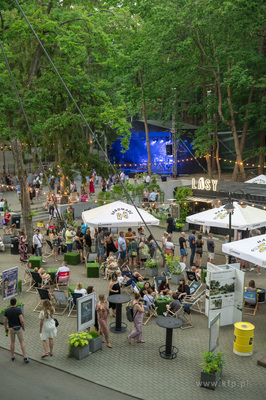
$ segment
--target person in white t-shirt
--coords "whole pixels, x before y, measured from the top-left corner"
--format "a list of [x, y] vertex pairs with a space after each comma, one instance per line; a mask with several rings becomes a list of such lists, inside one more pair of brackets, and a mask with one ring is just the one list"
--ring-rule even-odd
[[84, 295], [87, 293], [87, 290], [83, 288], [83, 286], [79, 281], [76, 285], [76, 290], [75, 288], [74, 293], [78, 293]]
[[39, 229], [36, 229], [35, 234], [33, 236], [33, 248], [34, 246], [36, 256], [42, 256], [43, 237], [42, 233], [41, 235]]
[[71, 268], [67, 267], [67, 262], [63, 261], [62, 264], [62, 266], [58, 268], [56, 275], [60, 272], [67, 272], [71, 270], [69, 269]]

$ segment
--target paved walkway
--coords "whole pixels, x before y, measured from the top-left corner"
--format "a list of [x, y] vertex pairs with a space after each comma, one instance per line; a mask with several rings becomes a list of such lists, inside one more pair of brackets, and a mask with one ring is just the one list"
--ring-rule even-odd
[[[200, 371], [201, 353], [209, 349], [209, 331], [207, 327], [207, 318], [194, 312], [191, 314], [195, 328], [184, 330], [176, 329], [173, 334], [173, 344], [179, 348], [179, 354], [175, 360], [165, 360], [159, 357], [158, 347], [165, 343], [165, 330], [157, 326], [155, 317], [143, 329], [143, 337], [145, 344], [127, 344], [126, 334], [116, 335], [111, 333], [109, 338], [114, 348], [110, 349], [104, 345], [102, 350], [80, 361], [67, 357], [68, 351], [67, 339], [69, 334], [76, 332], [76, 318], [67, 318], [67, 314], [58, 317], [60, 324], [58, 330], [58, 336], [55, 341], [54, 356], [40, 360], [43, 350], [39, 335], [39, 324], [38, 313], [32, 312], [37, 300], [37, 295], [25, 292], [27, 287], [23, 286], [23, 291], [19, 299], [25, 303], [25, 319], [26, 327], [25, 338], [28, 356], [32, 360], [37, 360], [45, 366], [50, 366], [70, 374], [119, 392], [143, 399], [160, 400], [165, 397], [170, 400], [187, 397], [194, 399], [207, 399], [211, 398], [222, 399], [232, 398], [237, 399], [257, 399], [265, 397], [265, 369], [256, 365], [257, 359], [266, 354], [265, 325], [266, 327], [265, 304], [260, 305], [256, 317], [243, 316], [243, 320], [255, 324], [254, 353], [251, 357], [242, 358], [233, 354], [234, 326], [220, 327], [220, 351], [226, 352], [225, 358], [226, 362], [223, 369], [223, 379], [214, 393], [210, 390], [200, 388]], [[101, 278], [87, 279], [85, 266], [80, 265], [71, 267], [71, 284], [81, 281], [86, 285], [94, 285], [98, 296], [101, 293], [108, 294], [108, 283]], [[0, 253], [0, 271], [18, 265], [19, 256], [10, 254], [10, 249], [7, 245], [6, 253]], [[262, 275], [257, 277], [254, 271], [246, 273], [246, 283], [251, 279], [255, 280], [258, 287], [265, 287], [266, 270], [262, 270]], [[225, 259], [221, 252], [222, 238], [214, 237], [217, 245], [215, 262], [220, 265]], [[9, 349], [9, 339], [5, 337], [3, 328], [0, 324], [0, 346]], [[15, 372], [16, 376], [24, 377], [25, 365], [17, 363]], [[153, 233], [158, 240], [162, 237], [163, 229], [158, 227], [151, 227]], [[61, 262], [55, 263], [49, 257], [46, 267], [58, 267]], [[174, 243], [178, 241], [179, 234], [177, 231], [174, 235]], [[51, 371], [56, 381], [60, 373]], [[23, 277], [23, 268], [19, 267], [19, 276]], [[125, 308], [123, 308], [123, 321], [127, 322], [125, 314]], [[203, 265], [206, 265], [206, 250], [203, 259]], [[0, 308], [6, 305], [1, 299]], [[129, 332], [133, 324], [128, 322]], [[112, 395], [108, 398], [117, 398], [116, 394]], [[31, 372], [26, 378], [35, 375]], [[20, 355], [20, 350], [17, 344], [17, 350]], [[47, 370], [43, 366], [43, 374]], [[88, 396], [91, 394], [88, 388]], [[171, 284], [172, 289], [176, 286]], [[76, 388], [78, 397], [78, 386]]]

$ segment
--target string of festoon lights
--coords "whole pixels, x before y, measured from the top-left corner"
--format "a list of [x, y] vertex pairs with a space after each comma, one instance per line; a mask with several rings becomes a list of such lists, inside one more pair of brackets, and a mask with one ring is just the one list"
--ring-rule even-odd
[[[240, 162], [226, 158], [218, 157], [214, 156], [213, 158], [223, 162], [230, 163], [228, 164], [242, 165], [248, 167], [253, 167], [260, 168], [261, 166], [260, 164], [252, 163], [253, 162], [248, 163], [244, 160], [243, 162]], [[146, 163], [128, 163], [130, 162], [123, 163], [119, 162], [121, 163], [114, 163], [113, 165], [120, 167], [140, 167], [145, 166], [148, 164]], [[192, 161], [197, 160], [204, 159], [208, 156], [207, 155], [205, 156], [177, 159], [177, 163], [183, 163]], [[8, 149], [12, 149], [12, 145], [5, 145], [0, 147], [1, 150]], [[74, 163], [73, 165], [87, 166], [88, 166], [88, 164], [80, 163]], [[21, 146], [28, 146], [32, 147], [32, 144], [25, 143], [21, 143]], [[53, 146], [57, 144], [55, 143], [48, 143], [45, 145], [49, 146]], [[92, 146], [92, 143], [94, 142], [90, 141], [86, 143]], [[263, 165], [263, 168], [266, 168], [266, 165]], [[66, 144], [66, 148], [70, 145]], [[209, 157], [211, 157], [210, 154]]]

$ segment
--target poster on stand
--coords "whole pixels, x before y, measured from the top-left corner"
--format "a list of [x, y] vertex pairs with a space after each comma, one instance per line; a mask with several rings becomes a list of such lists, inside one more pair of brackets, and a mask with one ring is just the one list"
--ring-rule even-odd
[[95, 297], [94, 293], [91, 293], [91, 294], [77, 298], [76, 302], [77, 304], [77, 331], [81, 331], [90, 327], [94, 325], [95, 323]]
[[18, 295], [18, 267], [13, 267], [13, 268], [3, 271], [2, 276], [2, 298], [3, 300], [7, 300]]

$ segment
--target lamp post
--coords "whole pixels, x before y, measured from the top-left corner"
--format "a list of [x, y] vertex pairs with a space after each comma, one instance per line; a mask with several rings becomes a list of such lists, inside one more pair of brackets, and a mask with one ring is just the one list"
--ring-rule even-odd
[[[234, 209], [233, 205], [231, 201], [231, 198], [229, 198], [229, 202], [224, 206], [224, 208], [227, 212], [229, 215], [229, 242], [231, 242], [231, 228], [232, 220], [232, 216]], [[229, 254], [229, 265], [231, 262], [231, 257]]]

